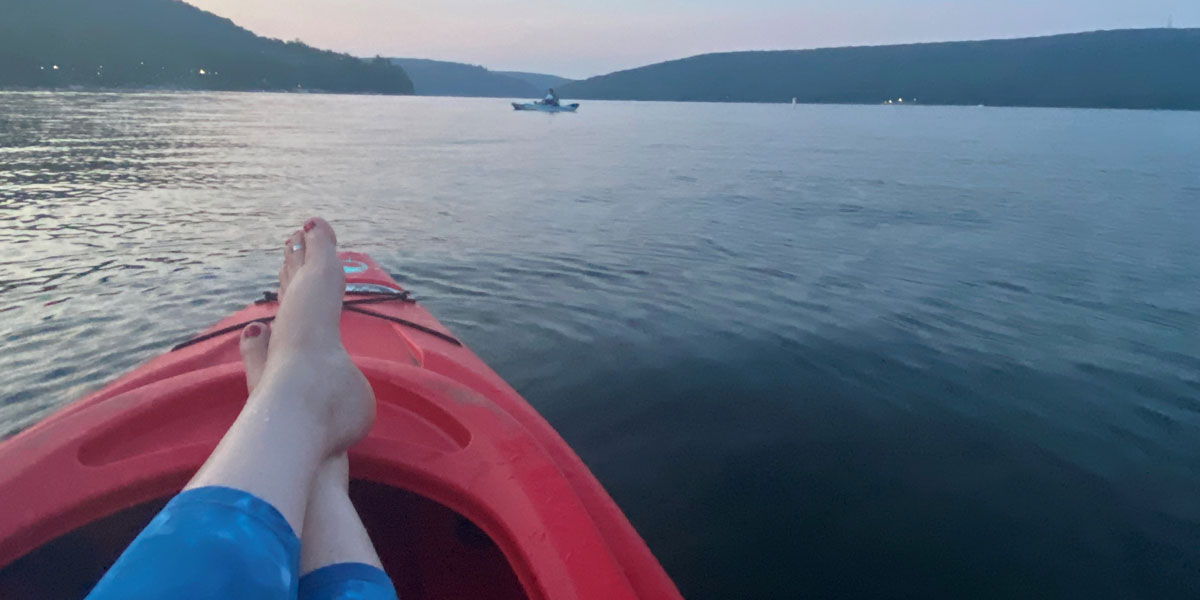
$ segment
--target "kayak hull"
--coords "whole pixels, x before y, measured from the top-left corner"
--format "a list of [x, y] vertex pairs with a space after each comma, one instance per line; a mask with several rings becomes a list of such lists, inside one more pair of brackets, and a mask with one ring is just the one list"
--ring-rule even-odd
[[555, 106], [535, 103], [514, 103], [512, 103], [514, 110], [522, 111], [552, 112], [574, 112], [580, 107], [578, 103]]
[[[679, 598], [677, 590], [623, 514], [570, 448], [526, 402], [419, 304], [402, 299], [402, 288], [364, 254], [342, 253], [349, 289], [391, 291], [392, 295], [347, 295], [347, 300], [369, 300], [343, 312], [340, 323], [344, 345], [371, 384], [378, 400], [377, 421], [367, 437], [350, 450], [353, 498], [402, 597], [583, 598]], [[246, 392], [236, 333], [247, 322], [274, 318], [276, 302], [253, 304], [216, 324], [201, 341], [162, 355], [0, 445], [0, 597], [72, 597], [59, 590], [38, 589], [37, 571], [53, 561], [67, 560], [79, 548], [103, 548], [89, 557], [94, 568], [75, 585], [99, 574], [167, 498], [179, 491], [211, 451], [244, 404]], [[62, 576], [50, 573], [43, 586], [63, 585]]]

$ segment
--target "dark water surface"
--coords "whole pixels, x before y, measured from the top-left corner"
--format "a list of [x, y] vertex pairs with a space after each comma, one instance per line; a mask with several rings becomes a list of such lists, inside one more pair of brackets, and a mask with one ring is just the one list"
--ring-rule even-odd
[[952, 108], [588, 103], [575, 115], [515, 114], [500, 100], [241, 94], [54, 94], [0, 94], [0, 435], [15, 432], [246, 303], [272, 284], [278, 248], [289, 229], [314, 212], [331, 218], [345, 247], [368, 251], [544, 413], [604, 482], [689, 598], [1185, 598], [1200, 595], [1200, 113]]

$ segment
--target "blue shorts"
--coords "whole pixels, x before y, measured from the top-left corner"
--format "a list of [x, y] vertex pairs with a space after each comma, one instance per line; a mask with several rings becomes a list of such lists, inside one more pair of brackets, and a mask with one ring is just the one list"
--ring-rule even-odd
[[328, 566], [299, 577], [300, 542], [284, 518], [271, 504], [240, 490], [219, 487], [205, 487], [182, 492], [170, 501], [136, 538], [86, 598], [93, 600], [169, 599], [174, 600], [208, 599], [305, 600], [396, 600], [395, 588], [386, 574], [376, 567], [359, 563], [345, 563]]

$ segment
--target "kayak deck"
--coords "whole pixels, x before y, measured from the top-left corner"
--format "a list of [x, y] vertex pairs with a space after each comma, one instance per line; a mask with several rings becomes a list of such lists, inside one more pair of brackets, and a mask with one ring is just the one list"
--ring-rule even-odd
[[[349, 289], [369, 293], [348, 296], [340, 323], [344, 345], [372, 386], [378, 402], [377, 421], [366, 438], [350, 450], [352, 497], [390, 576], [403, 598], [679, 598], [673, 584], [620, 511], [575, 454], [525, 401], [423, 308], [405, 297], [402, 288], [364, 254], [342, 253]], [[253, 304], [217, 324], [198, 341], [157, 358], [0, 445], [0, 593], [1, 598], [80, 598], [169, 497], [178, 491], [202, 463], [243, 406], [247, 395], [236, 333], [246, 321], [273, 319], [276, 302]]]

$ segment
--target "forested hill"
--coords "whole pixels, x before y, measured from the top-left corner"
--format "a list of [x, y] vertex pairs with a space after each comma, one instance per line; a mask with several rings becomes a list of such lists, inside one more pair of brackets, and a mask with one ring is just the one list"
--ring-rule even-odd
[[176, 0], [0, 0], [0, 88], [53, 88], [76, 87], [121, 88], [136, 87], [227, 90], [294, 90], [412, 94], [413, 86], [403, 69], [383, 59], [364, 61], [348, 55], [315, 49], [298, 42], [288, 42], [260, 37], [226, 19]]
[[429, 96], [450, 96], [528, 98], [539, 97], [544, 93], [523, 80], [491, 71], [481, 66], [445, 61], [409, 58], [389, 58], [391, 62], [404, 68], [414, 83], [415, 94]]
[[574, 80], [555, 75], [517, 71], [496, 71], [496, 73], [525, 81], [531, 84], [538, 90], [544, 94], [547, 89], [559, 87]]
[[610, 74], [562, 86], [560, 95], [571, 98], [691, 101], [770, 102], [840, 103], [880, 103], [901, 98], [923, 104], [1171, 109], [1200, 110], [1200, 29], [1146, 29], [1106, 31], [1022, 39], [783, 51], [738, 52], [702, 55]]

